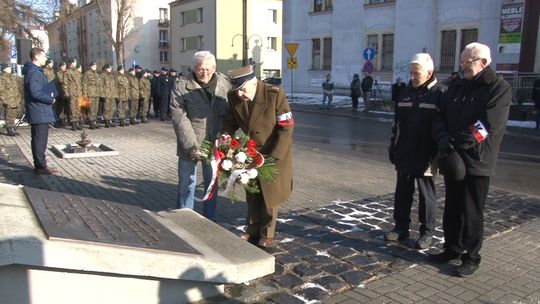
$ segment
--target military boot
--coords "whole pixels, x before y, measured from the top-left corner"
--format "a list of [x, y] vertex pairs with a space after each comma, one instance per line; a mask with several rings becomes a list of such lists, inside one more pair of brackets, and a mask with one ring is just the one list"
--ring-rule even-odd
[[76, 122], [76, 126], [77, 130], [82, 130], [82, 128], [80, 122]]
[[140, 122], [144, 123], [148, 123], [149, 121], [146, 117], [142, 117], [142, 121]]
[[105, 121], [105, 128], [110, 128], [111, 126], [111, 124], [109, 120], [105, 120], [104, 123]]
[[110, 126], [114, 128], [115, 126], [116, 128], [116, 123], [115, 125], [113, 121], [112, 123], [112, 120], [109, 120], [109, 122]]
[[98, 129], [101, 127], [95, 122], [97, 121], [92, 120], [90, 123], [91, 129], [93, 126], [93, 129]]
[[63, 127], [67, 126], [68, 124], [67, 125], [67, 120], [68, 119], [64, 118], [60, 120], [60, 126]]
[[141, 123], [134, 118], [130, 118], [130, 124], [133, 125], [134, 125]]
[[10, 136], [16, 136], [17, 134], [14, 129], [13, 127], [7, 127], [7, 135]]
[[71, 122], [71, 131], [77, 131], [77, 122]]
[[124, 119], [120, 119], [119, 121], [119, 125], [122, 127], [125, 127], [126, 125], [125, 120]]

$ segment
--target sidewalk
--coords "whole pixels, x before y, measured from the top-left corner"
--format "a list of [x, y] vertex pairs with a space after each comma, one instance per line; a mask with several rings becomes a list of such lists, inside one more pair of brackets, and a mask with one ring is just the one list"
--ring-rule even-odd
[[[394, 179], [393, 167], [367, 159], [346, 159], [318, 152], [295, 145], [293, 149], [294, 158], [295, 189], [292, 198], [281, 207], [275, 247], [267, 250], [276, 257], [276, 272], [272, 275], [244, 284], [227, 287], [225, 296], [207, 301], [213, 303], [400, 303], [414, 302], [435, 303], [540, 303], [540, 276], [538, 272], [540, 221], [540, 198], [491, 189], [485, 212], [485, 235], [487, 240], [482, 252], [484, 259], [478, 274], [468, 279], [461, 279], [450, 276], [448, 267], [438, 268], [426, 261], [426, 253], [413, 249], [415, 233], [405, 246], [383, 242], [384, 230], [391, 229]], [[38, 176], [32, 173], [29, 128], [19, 128], [20, 136], [13, 138], [0, 135], [0, 182], [18, 184], [135, 205], [150, 210], [163, 210], [175, 207], [177, 176], [176, 139], [170, 123], [153, 121], [149, 124], [110, 129], [85, 130], [94, 143], [104, 143], [121, 153], [117, 156], [60, 160], [49, 151], [47, 157], [50, 165], [60, 169], [60, 174], [52, 176]], [[237, 234], [245, 225], [246, 206], [242, 201], [233, 203], [219, 196], [218, 207], [219, 225]], [[80, 139], [80, 133], [64, 129], [50, 129], [49, 145], [71, 143]], [[435, 236], [439, 242], [442, 238], [440, 226]], [[418, 227], [414, 218], [411, 227]], [[439, 212], [443, 212], [441, 198]], [[373, 119], [379, 119], [377, 114], [373, 114]]]

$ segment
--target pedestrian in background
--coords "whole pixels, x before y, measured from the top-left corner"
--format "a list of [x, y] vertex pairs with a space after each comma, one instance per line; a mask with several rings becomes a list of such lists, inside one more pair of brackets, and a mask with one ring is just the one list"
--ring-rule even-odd
[[52, 81], [55, 79], [55, 73], [53, 68], [54, 62], [53, 60], [49, 59], [48, 58], [43, 68], [44, 73], [50, 83]]
[[392, 86], [391, 91], [391, 99], [393, 103], [394, 107], [394, 109], [396, 109], [397, 101], [400, 94], [405, 87], [406, 86], [404, 82], [403, 84], [401, 77], [397, 76], [396, 81]]
[[20, 87], [18, 76], [12, 74], [12, 69], [10, 65], [6, 63], [0, 65], [1, 66], [0, 85], [0, 104], [4, 113], [4, 119], [6, 126], [7, 136], [16, 136], [17, 134], [14, 127], [15, 121], [18, 115], [21, 96], [19, 85]]
[[278, 173], [271, 182], [258, 179], [259, 193], [251, 193], [246, 191], [246, 201], [248, 205], [247, 226], [245, 233], [241, 238], [262, 247], [268, 247], [272, 245], [275, 233], [279, 205], [287, 200], [292, 192], [292, 157], [291, 150], [294, 122], [288, 101], [284, 91], [281, 87], [261, 82], [256, 78], [251, 65], [229, 71], [232, 87], [228, 95], [228, 105], [227, 114], [223, 123], [223, 132], [233, 135], [239, 129], [256, 142], [256, 150], [275, 159], [275, 165]]
[[139, 80], [140, 103], [140, 115], [142, 123], [147, 123], [149, 122], [147, 118], [148, 113], [150, 104], [151, 90], [151, 83], [148, 77], [149, 73], [150, 75], [150, 70], [141, 70], [141, 76]]
[[67, 70], [67, 66], [65, 62], [59, 62], [56, 73], [56, 86], [58, 91], [58, 95], [56, 101], [54, 105], [54, 109], [58, 119], [56, 123], [57, 127], [63, 127], [67, 126], [67, 118], [69, 114], [69, 98], [65, 95], [68, 93], [64, 90], [66, 89], [65, 82], [65, 74]]
[[151, 90], [152, 100], [153, 112], [154, 114], [153, 118], [156, 119], [160, 117], [159, 110], [160, 101], [159, 99], [158, 84], [160, 75], [159, 71], [155, 70], [154, 72], [153, 70], [153, 76], [151, 80]]
[[358, 74], [353, 74], [353, 79], [350, 85], [350, 94], [352, 101], [352, 112], [357, 112], [358, 106], [358, 98], [362, 96], [361, 83], [360, 79]]
[[369, 112], [370, 108], [370, 100], [372, 93], [372, 91], [374, 80], [373, 78], [368, 71], [364, 71], [364, 77], [362, 80], [361, 85], [363, 96], [364, 103], [365, 107], [363, 111], [364, 112]]
[[[323, 97], [321, 107], [321, 109], [327, 108], [325, 109], [330, 109], [333, 98], [334, 83], [331, 80], [331, 75], [327, 73], [325, 81], [322, 83]], [[325, 104], [328, 99], [328, 102], [325, 106]]]
[[397, 173], [397, 180], [394, 198], [394, 205], [393, 216], [395, 223], [394, 228], [384, 236], [386, 240], [403, 242], [408, 239], [411, 220], [410, 216], [415, 190], [415, 182], [418, 188], [418, 201], [419, 236], [416, 242], [416, 248], [425, 249], [431, 245], [436, 223], [437, 200], [433, 176], [437, 171], [432, 167], [438, 147], [432, 138], [432, 128], [433, 118], [442, 93], [434, 73], [434, 66], [431, 56], [426, 53], [418, 53], [412, 57], [409, 63], [410, 84], [402, 89], [395, 102], [396, 105], [391, 140], [389, 148], [389, 159], [395, 166]]
[[129, 96], [129, 113], [130, 119], [129, 121], [132, 126], [140, 123], [136, 118], [137, 114], [139, 110], [139, 100], [140, 96], [139, 85], [139, 80], [137, 77], [136, 71], [134, 68], [130, 68], [128, 72], [129, 75], [127, 76], [130, 85], [129, 88], [130, 95]]
[[[192, 71], [186, 79], [181, 78], [176, 81], [172, 91], [170, 111], [177, 140], [178, 172], [179, 180], [177, 202], [177, 207], [193, 209], [197, 172], [197, 164], [199, 160], [199, 149], [204, 139], [213, 142], [220, 131], [227, 107], [227, 94], [232, 87], [227, 77], [216, 71], [216, 60], [214, 55], [208, 51], [200, 51], [193, 54]], [[215, 221], [216, 217], [215, 213], [217, 200], [217, 191], [210, 199], [203, 202], [203, 214], [206, 218]], [[209, 163], [202, 162], [202, 172], [204, 183], [204, 189], [208, 189], [212, 178], [212, 169]]]
[[48, 167], [45, 154], [48, 141], [48, 134], [49, 124], [56, 121], [52, 106], [54, 104], [57, 93], [56, 86], [48, 81], [41, 68], [47, 59], [44, 49], [38, 48], [31, 48], [30, 55], [31, 62], [25, 63], [22, 72], [24, 76], [24, 91], [26, 114], [26, 118], [31, 127], [31, 147], [34, 164], [34, 173], [41, 175], [57, 174], [58, 170], [52, 167]]
[[[105, 128], [117, 127], [112, 121], [114, 112], [114, 108], [116, 104], [116, 99], [118, 96], [117, 84], [115, 76], [112, 72], [112, 68], [110, 64], [106, 64], [102, 67], [102, 71], [100, 75], [101, 83], [101, 97], [103, 98], [104, 104], [103, 117], [104, 115]], [[119, 119], [122, 120], [122, 118]]]
[[79, 72], [77, 69], [77, 60], [73, 58], [69, 60], [69, 66], [64, 75], [63, 89], [67, 102], [69, 105], [69, 114], [68, 118], [71, 125], [71, 130], [74, 131], [80, 130], [82, 129], [79, 122], [81, 117], [79, 101], [79, 98], [82, 94], [82, 89], [81, 84], [82, 80]]
[[490, 66], [491, 60], [490, 50], [488, 46], [475, 42], [467, 45], [461, 54], [460, 65], [463, 75], [463, 79], [451, 85], [446, 92], [439, 107], [440, 114], [435, 118], [433, 134], [440, 152], [444, 156], [440, 160], [441, 171], [445, 176], [445, 205], [443, 218], [444, 252], [430, 255], [431, 259], [440, 263], [446, 263], [461, 256], [462, 263], [456, 270], [457, 276], [467, 276], [473, 274], [479, 267], [481, 260], [480, 252], [483, 239], [483, 211], [489, 188], [490, 177], [494, 176], [500, 146], [506, 127], [512, 95], [510, 85], [497, 75]]
[[159, 99], [160, 101], [159, 105], [160, 119], [161, 121], [165, 121], [169, 120], [170, 115], [169, 110], [169, 103], [171, 87], [170, 83], [170, 79], [168, 75], [168, 71], [164, 66], [161, 70], [161, 74], [158, 81], [157, 87], [157, 91], [159, 95]]
[[540, 126], [540, 78], [536, 79], [533, 83], [532, 95], [532, 99], [534, 102], [534, 109], [535, 125], [535, 129], [538, 130]]

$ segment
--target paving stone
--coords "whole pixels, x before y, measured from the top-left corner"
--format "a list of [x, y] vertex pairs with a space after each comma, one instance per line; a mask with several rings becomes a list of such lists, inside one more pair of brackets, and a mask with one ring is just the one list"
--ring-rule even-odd
[[341, 274], [348, 271], [354, 270], [354, 267], [349, 264], [340, 262], [336, 262], [326, 266], [322, 267], [323, 270], [331, 274], [336, 275]]
[[314, 301], [318, 301], [328, 297], [329, 293], [323, 289], [315, 287], [310, 287], [308, 288], [304, 288], [298, 291], [296, 294], [308, 301], [308, 303], [312, 303]]
[[301, 277], [309, 277], [316, 276], [322, 273], [323, 271], [319, 268], [314, 265], [309, 263], [304, 262], [297, 265], [293, 268], [293, 272]]
[[285, 303], [290, 304], [304, 304], [304, 301], [284, 291], [278, 293], [270, 295], [265, 298], [265, 300], [270, 302], [272, 303], [281, 304]]
[[339, 245], [327, 251], [329, 254], [333, 256], [338, 258], [342, 258], [350, 256], [356, 253], [357, 253], [357, 251], [348, 247]]
[[226, 289], [226, 294], [227, 296], [235, 299], [241, 302], [247, 303], [256, 301], [259, 297], [259, 295], [255, 290], [253, 287], [244, 285], [245, 284], [237, 284]]
[[293, 249], [289, 250], [289, 254], [296, 256], [301, 258], [307, 256], [312, 256], [317, 254], [317, 251], [311, 248], [307, 247], [300, 247]]
[[365, 281], [373, 277], [372, 275], [364, 271], [360, 270], [355, 270], [353, 271], [347, 272], [340, 275], [340, 277], [348, 283], [352, 285], [357, 285], [364, 281]]
[[263, 278], [265, 279], [258, 280], [253, 286], [254, 290], [260, 295], [265, 296], [268, 294], [275, 293], [279, 291], [279, 287], [273, 282], [268, 278]]
[[322, 286], [326, 289], [333, 292], [339, 291], [341, 290], [349, 287], [349, 285], [338, 277], [331, 275], [327, 275], [329, 276], [325, 276], [315, 279], [314, 282]]
[[307, 256], [303, 258], [303, 259], [309, 263], [316, 265], [327, 265], [335, 262], [332, 258], [322, 255], [316, 255], [312, 256]]
[[288, 289], [294, 289], [294, 288], [299, 286], [304, 283], [302, 279], [295, 275], [290, 273], [285, 274], [273, 277], [274, 280], [282, 286]]
[[373, 263], [372, 259], [366, 256], [358, 254], [351, 257], [346, 258], [345, 261], [356, 267], [360, 267], [371, 264]]
[[278, 254], [274, 256], [277, 263], [281, 264], [282, 265], [287, 265], [297, 263], [301, 262], [300, 261], [298, 258], [292, 255], [287, 253], [282, 253], [284, 254]]

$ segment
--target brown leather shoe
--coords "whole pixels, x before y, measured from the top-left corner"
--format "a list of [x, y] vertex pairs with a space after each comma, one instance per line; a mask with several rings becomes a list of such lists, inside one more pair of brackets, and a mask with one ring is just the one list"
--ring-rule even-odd
[[36, 169], [34, 170], [36, 174], [41, 175], [51, 175], [59, 172], [58, 171], [56, 168], [51, 167], [47, 167], [47, 168]]
[[273, 245], [273, 238], [271, 238], [261, 237], [258, 243], [258, 246], [263, 248], [272, 247]]
[[246, 233], [243, 233], [238, 236], [242, 239], [254, 245], [258, 244], [259, 238], [258, 236], [253, 236]]

